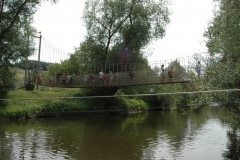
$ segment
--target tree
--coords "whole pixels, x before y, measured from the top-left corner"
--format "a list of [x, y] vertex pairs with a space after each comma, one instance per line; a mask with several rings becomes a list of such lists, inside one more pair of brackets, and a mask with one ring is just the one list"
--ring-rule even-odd
[[143, 53], [141, 53], [141, 49], [149, 43], [152, 39], [157, 38], [163, 38], [165, 34], [165, 30], [166, 26], [169, 22], [169, 12], [167, 6], [167, 2], [164, 0], [155, 1], [149, 0], [88, 0], [85, 7], [83, 19], [84, 19], [87, 29], [88, 33], [85, 42], [89, 50], [88, 53], [91, 60], [96, 61], [116, 63], [124, 63], [128, 62], [133, 63], [140, 62], [144, 59], [143, 57]]
[[[31, 54], [34, 48], [33, 37], [36, 31], [31, 25], [33, 21], [33, 15], [36, 11], [40, 5], [43, 0], [0, 0], [0, 69], [5, 71], [8, 75], [12, 75], [9, 67], [13, 66], [14, 62], [15, 62], [21, 59], [24, 59]], [[7, 80], [9, 79], [1, 73], [0, 78], [5, 86], [2, 87], [8, 90], [10, 85], [5, 85], [11, 82]], [[56, 2], [56, 0], [52, 0], [52, 2]]]
[[[6, 0], [1, 0], [0, 3], [0, 59], [0, 67], [5, 66], [10, 66], [14, 62], [19, 59], [23, 57], [29, 56], [30, 52], [27, 50], [32, 49], [33, 45], [33, 39], [32, 35], [34, 35], [35, 31], [31, 24], [33, 21], [33, 16], [36, 11], [40, 5], [42, 0]], [[52, 0], [52, 2], [56, 2], [56, 0]]]
[[[240, 29], [239, 25], [240, 15], [240, 0], [218, 0], [218, 2], [216, 5], [215, 16], [209, 26], [207, 30], [203, 35], [208, 38], [206, 45], [210, 54], [208, 65], [206, 71], [206, 76], [211, 77], [200, 86], [201, 88], [222, 89], [231, 89], [240, 87], [240, 81], [239, 83], [240, 75]], [[199, 100], [203, 102], [204, 98], [207, 101], [226, 102], [223, 104], [229, 105], [234, 112], [235, 116], [240, 120], [240, 110], [239, 106], [240, 94], [239, 92], [228, 92], [223, 93], [217, 93], [206, 96], [199, 97]]]

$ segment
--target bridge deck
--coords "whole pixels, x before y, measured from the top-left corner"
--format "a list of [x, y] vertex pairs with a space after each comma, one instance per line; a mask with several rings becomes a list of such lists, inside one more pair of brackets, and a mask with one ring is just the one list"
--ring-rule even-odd
[[102, 82], [99, 78], [99, 75], [93, 76], [95, 77], [90, 80], [90, 76], [87, 76], [87, 77], [84, 82], [84, 76], [82, 75], [76, 76], [76, 78], [74, 79], [61, 76], [60, 77], [50, 76], [42, 77], [39, 79], [33, 78], [35, 83], [39, 85], [55, 87], [66, 88], [94, 88], [101, 87], [132, 86], [144, 85], [163, 84], [185, 83], [189, 83], [191, 78], [185, 74], [186, 75], [179, 73], [174, 73], [173, 78], [169, 78], [166, 72], [164, 80], [162, 79], [162, 75], [157, 74], [151, 70], [148, 71], [136, 71], [134, 77], [136, 78], [133, 80], [131, 79], [128, 72], [124, 72], [116, 74], [113, 74], [112, 79], [112, 81], [109, 75], [107, 77], [106, 81], [102, 80]]

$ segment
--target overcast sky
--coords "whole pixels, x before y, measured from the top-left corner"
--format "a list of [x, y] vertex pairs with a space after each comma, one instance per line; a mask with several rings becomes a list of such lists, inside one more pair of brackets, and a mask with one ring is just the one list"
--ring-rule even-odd
[[[153, 61], [169, 59], [180, 57], [190, 56], [196, 53], [205, 52], [206, 50], [203, 42], [204, 40], [203, 34], [205, 29], [207, 28], [208, 22], [212, 19], [213, 15], [213, 5], [212, 0], [172, 0], [172, 5], [169, 7], [172, 13], [170, 17], [171, 23], [167, 26], [166, 35], [164, 38], [151, 43], [146, 49], [153, 54], [149, 58], [148, 57], [149, 61]], [[67, 53], [73, 53], [75, 47], [78, 47], [83, 38], [86, 33], [84, 25], [81, 19], [85, 1], [83, 0], [59, 0], [58, 4], [51, 4], [45, 1], [41, 6], [41, 7], [37, 12], [34, 17], [34, 25], [38, 31], [41, 31], [43, 38], [61, 50]]]

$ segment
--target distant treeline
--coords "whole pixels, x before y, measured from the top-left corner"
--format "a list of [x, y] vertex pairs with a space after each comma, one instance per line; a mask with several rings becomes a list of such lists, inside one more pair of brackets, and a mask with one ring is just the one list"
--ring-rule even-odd
[[[28, 69], [29, 70], [36, 70], [37, 68], [38, 61], [34, 60], [28, 60], [27, 62], [23, 61], [18, 61], [20, 62], [15, 63], [15, 67], [19, 67], [20, 68], [25, 69], [26, 65]], [[44, 71], [46, 71], [49, 64], [50, 64], [52, 63], [42, 62], [40, 60], [39, 65], [39, 70]]]

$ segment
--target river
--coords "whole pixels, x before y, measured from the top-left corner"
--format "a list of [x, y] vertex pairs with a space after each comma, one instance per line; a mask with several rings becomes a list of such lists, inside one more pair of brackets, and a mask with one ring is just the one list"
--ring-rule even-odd
[[82, 115], [70, 117], [61, 117], [34, 119], [21, 121], [16, 121], [0, 122], [0, 160], [31, 159], [40, 159], [99, 160], [153, 160], [158, 159], [165, 160], [201, 160], [208, 159], [212, 160], [231, 159], [240, 159], [240, 130], [232, 127], [234, 121], [224, 107], [203, 107], [205, 108], [195, 109], [184, 108], [180, 110], [153, 111], [145, 113], [130, 115]]

